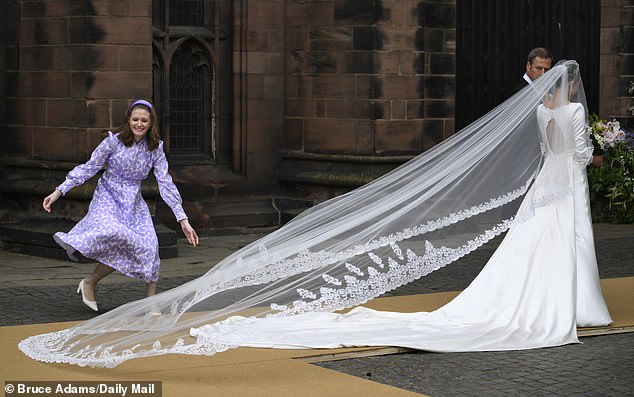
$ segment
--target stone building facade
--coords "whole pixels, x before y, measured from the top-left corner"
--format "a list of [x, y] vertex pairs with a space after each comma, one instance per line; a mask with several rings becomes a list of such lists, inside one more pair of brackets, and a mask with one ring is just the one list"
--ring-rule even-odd
[[634, 80], [634, 0], [614, 0], [608, 1], [602, 0], [601, 5], [600, 44], [600, 107], [599, 114], [606, 118], [617, 118], [629, 125], [630, 130], [634, 130], [634, 112], [629, 108], [634, 105], [633, 100], [634, 92], [629, 92], [628, 89]]
[[[19, 222], [17, 214], [38, 214], [41, 201], [75, 164], [86, 161], [106, 130], [118, 127], [132, 98], [152, 99], [158, 109], [172, 174], [184, 197], [186, 210], [199, 229], [276, 225], [302, 207], [302, 200], [321, 200], [363, 184], [454, 134], [456, 82], [456, 9], [461, 0], [204, 0], [184, 2], [165, 0], [7, 0], [1, 4], [0, 81], [0, 188], [3, 223]], [[600, 115], [630, 120], [631, 97], [625, 90], [634, 73], [634, 2], [626, 0], [600, 0]], [[75, 219], [83, 213], [95, 182], [74, 190], [57, 208], [57, 216]], [[174, 227], [170, 212], [157, 199], [156, 187], [149, 182], [144, 191], [159, 219]]]

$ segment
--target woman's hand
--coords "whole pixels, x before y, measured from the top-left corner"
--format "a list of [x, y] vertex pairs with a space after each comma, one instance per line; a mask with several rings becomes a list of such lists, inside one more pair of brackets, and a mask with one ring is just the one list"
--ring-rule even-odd
[[194, 247], [198, 245], [199, 241], [199, 239], [195, 231], [191, 226], [188, 221], [188, 219], [184, 219], [178, 222], [180, 223], [183, 232], [187, 239], [190, 244]]
[[593, 155], [591, 165], [598, 168], [602, 166], [603, 164], [604, 159], [603, 155]]
[[53, 193], [52, 193], [44, 199], [43, 203], [43, 207], [46, 212], [50, 213], [51, 211], [51, 207], [54, 202], [58, 200], [61, 195], [61, 191], [57, 189], [55, 189]]

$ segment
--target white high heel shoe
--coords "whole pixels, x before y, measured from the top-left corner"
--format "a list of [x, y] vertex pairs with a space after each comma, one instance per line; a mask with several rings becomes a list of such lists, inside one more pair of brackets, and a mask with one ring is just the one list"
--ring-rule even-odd
[[77, 291], [78, 294], [81, 293], [83, 302], [85, 304], [90, 308], [95, 311], [98, 311], [98, 308], [96, 300], [91, 301], [87, 299], [84, 293], [84, 279], [82, 279], [79, 284]]

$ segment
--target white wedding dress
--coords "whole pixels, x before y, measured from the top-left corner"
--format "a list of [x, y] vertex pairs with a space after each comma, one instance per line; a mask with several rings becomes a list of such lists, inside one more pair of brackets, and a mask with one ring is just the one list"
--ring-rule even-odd
[[[578, 342], [576, 326], [597, 326], [609, 324], [611, 319], [601, 291], [595, 255], [585, 167], [592, 158], [592, 147], [587, 138], [584, 107], [578, 103], [570, 103], [552, 110], [540, 105], [537, 112], [538, 122], [545, 158], [542, 168], [524, 199], [518, 213], [535, 213], [525, 221], [515, 223], [481, 272], [465, 290], [449, 303], [433, 312], [402, 313], [378, 311], [359, 306], [346, 314], [313, 312], [283, 317], [274, 316], [262, 318], [233, 316], [223, 321], [191, 329], [191, 334], [200, 341], [209, 340], [229, 346], [280, 348], [327, 348], [361, 346], [396, 346], [440, 352], [530, 349]], [[535, 199], [556, 191], [562, 196], [548, 205], [534, 209], [528, 208]]]

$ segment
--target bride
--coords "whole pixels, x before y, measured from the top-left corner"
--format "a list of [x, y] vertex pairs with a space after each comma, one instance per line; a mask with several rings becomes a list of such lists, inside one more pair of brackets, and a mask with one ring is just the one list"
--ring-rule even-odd
[[[398, 346], [439, 352], [526, 349], [577, 343], [576, 326], [601, 326], [612, 322], [602, 295], [595, 258], [585, 166], [592, 160], [592, 149], [586, 130], [585, 97], [576, 61], [566, 61], [454, 136], [388, 174], [352, 192], [317, 205], [283, 227], [226, 258], [201, 277], [172, 290], [121, 307], [66, 330], [31, 337], [19, 343], [21, 351], [40, 361], [111, 367], [132, 358], [172, 353], [209, 355], [239, 346], [283, 348], [326, 348], [344, 346]], [[506, 231], [505, 238], [476, 279], [452, 301], [434, 312], [403, 313], [375, 311], [358, 305], [453, 262]], [[344, 314], [339, 310], [359, 306]]]

